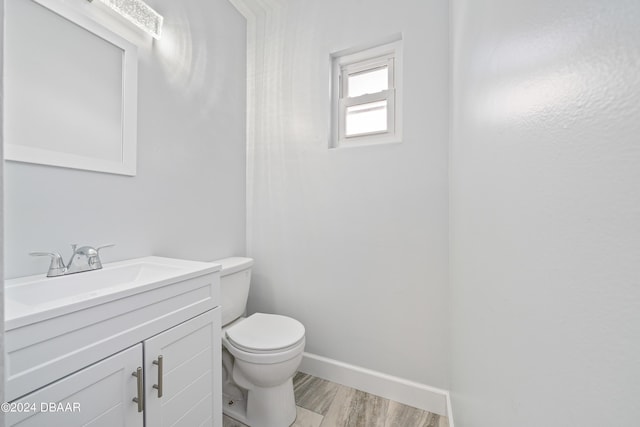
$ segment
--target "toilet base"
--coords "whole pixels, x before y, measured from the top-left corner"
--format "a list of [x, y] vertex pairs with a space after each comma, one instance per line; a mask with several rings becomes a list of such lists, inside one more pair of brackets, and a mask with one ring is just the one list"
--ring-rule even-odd
[[257, 387], [248, 391], [246, 399], [234, 400], [228, 396], [224, 396], [223, 407], [223, 413], [228, 416], [238, 421], [251, 427], [287, 427], [294, 423], [296, 416], [296, 409], [292, 378], [279, 386], [268, 388], [261, 388]]
[[226, 396], [223, 396], [223, 414], [235, 420], [247, 425], [249, 425], [246, 415], [246, 400], [234, 400]]
[[265, 388], [255, 387], [248, 391], [247, 402], [246, 416], [248, 423], [251, 427], [288, 427], [296, 420], [296, 408], [292, 378], [290, 378], [280, 386]]

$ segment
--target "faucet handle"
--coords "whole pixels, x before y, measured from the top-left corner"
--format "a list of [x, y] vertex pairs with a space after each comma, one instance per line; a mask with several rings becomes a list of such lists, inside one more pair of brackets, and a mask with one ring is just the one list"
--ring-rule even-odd
[[113, 247], [116, 245], [114, 244], [104, 244], [106, 245], [101, 245], [96, 247], [95, 250], [98, 252], [102, 249], [104, 248]]
[[92, 268], [98, 269], [102, 268], [102, 263], [100, 259], [100, 253], [99, 253], [101, 249], [115, 246], [115, 244], [104, 244], [106, 245], [101, 245], [96, 247], [95, 249], [96, 253], [95, 257], [91, 260], [90, 259], [90, 264], [94, 267]]
[[51, 262], [47, 273], [47, 277], [53, 277], [62, 275], [65, 273], [66, 269], [65, 265], [60, 254], [53, 252], [30, 252], [29, 255], [34, 256], [51, 256]]

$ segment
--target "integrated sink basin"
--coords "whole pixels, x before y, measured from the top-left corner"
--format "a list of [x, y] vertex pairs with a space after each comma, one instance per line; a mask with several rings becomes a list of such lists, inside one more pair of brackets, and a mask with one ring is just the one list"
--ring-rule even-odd
[[[72, 377], [82, 369], [86, 369], [109, 356], [130, 348], [188, 321], [206, 313], [209, 318], [220, 319], [219, 264], [157, 257], [146, 257], [105, 264], [101, 269], [48, 278], [44, 274], [5, 281], [5, 352], [6, 391], [5, 398], [9, 401], [23, 397], [30, 393], [44, 393], [48, 386]], [[124, 384], [132, 385], [130, 392], [135, 393], [136, 385], [131, 373], [118, 368], [120, 373], [105, 371], [106, 378], [115, 378], [122, 373]], [[153, 367], [145, 365], [145, 371], [154, 373]], [[127, 395], [125, 401], [131, 403], [131, 396]], [[219, 331], [220, 326], [208, 329]], [[140, 359], [135, 366], [143, 364]]]
[[214, 264], [157, 257], [147, 257], [114, 263], [104, 264], [103, 269], [49, 278], [45, 274], [7, 280], [5, 290], [5, 330], [75, 311], [148, 290], [152, 287], [157, 287], [169, 282], [186, 279], [209, 272], [217, 271], [220, 267]]

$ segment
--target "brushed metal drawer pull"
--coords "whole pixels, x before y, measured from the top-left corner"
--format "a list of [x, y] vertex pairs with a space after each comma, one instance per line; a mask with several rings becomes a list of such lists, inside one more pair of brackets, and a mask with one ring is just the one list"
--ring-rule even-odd
[[158, 390], [158, 398], [161, 398], [163, 395], [163, 356], [159, 355], [157, 359], [158, 360], [153, 360], [153, 364], [158, 366], [158, 384], [153, 384], [153, 388]]
[[144, 408], [144, 396], [143, 379], [143, 375], [142, 368], [138, 367], [136, 371], [131, 374], [137, 378], [137, 397], [134, 397], [132, 400], [137, 403], [138, 412], [143, 412]]

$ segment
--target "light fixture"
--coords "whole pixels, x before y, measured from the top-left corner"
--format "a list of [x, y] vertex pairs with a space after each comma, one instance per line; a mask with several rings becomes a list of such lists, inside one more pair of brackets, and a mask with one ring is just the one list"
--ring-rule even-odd
[[[163, 17], [142, 0], [98, 0], [110, 8], [129, 21], [155, 38], [159, 39], [161, 35], [163, 21]], [[94, 0], [88, 0], [91, 2]]]

